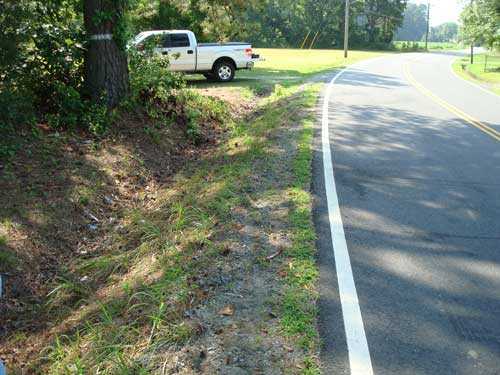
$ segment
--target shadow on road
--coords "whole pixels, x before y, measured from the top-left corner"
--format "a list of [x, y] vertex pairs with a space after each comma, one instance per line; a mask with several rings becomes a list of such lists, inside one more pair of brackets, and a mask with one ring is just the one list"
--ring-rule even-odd
[[[423, 115], [416, 111], [383, 105], [344, 105], [336, 102], [335, 110], [330, 112], [331, 136], [336, 181], [353, 268], [366, 330], [376, 372], [382, 374], [493, 374], [500, 366], [500, 221], [500, 156], [497, 143], [457, 118], [440, 118]], [[324, 181], [316, 181], [317, 223], [323, 278], [336, 290], [336, 279], [327, 273], [335, 269], [330, 239], [328, 215], [324, 205]], [[388, 89], [405, 86], [404, 81], [359, 71], [344, 75], [341, 85], [366, 86]], [[337, 358], [324, 358], [331, 368], [347, 362], [347, 352], [337, 349], [346, 342], [326, 334], [325, 352]], [[328, 290], [321, 294], [320, 308], [342, 314], [337, 293]], [[335, 327], [337, 337], [344, 329], [342, 324], [322, 320], [320, 325], [325, 333]], [[321, 145], [316, 145], [316, 175], [322, 176]]]

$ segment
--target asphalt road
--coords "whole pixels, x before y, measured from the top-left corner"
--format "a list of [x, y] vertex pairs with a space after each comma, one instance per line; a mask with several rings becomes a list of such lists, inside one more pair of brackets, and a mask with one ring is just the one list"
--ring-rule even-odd
[[[374, 374], [487, 375], [500, 373], [500, 138], [494, 138], [500, 131], [500, 98], [471, 85], [453, 74], [450, 65], [455, 56], [444, 54], [405, 54], [381, 58], [357, 66], [346, 72], [335, 82], [328, 105], [329, 135], [337, 195], [372, 366]], [[314, 166], [316, 204], [315, 215], [320, 253], [320, 330], [324, 343], [322, 358], [324, 374], [349, 374], [355, 353], [350, 353], [347, 345], [345, 319], [343, 315], [326, 198], [321, 132], [318, 128]]]

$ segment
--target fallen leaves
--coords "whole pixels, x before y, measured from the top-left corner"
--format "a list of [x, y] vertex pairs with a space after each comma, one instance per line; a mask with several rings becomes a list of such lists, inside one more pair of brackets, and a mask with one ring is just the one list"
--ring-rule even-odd
[[231, 305], [227, 305], [220, 310], [219, 310], [218, 314], [224, 316], [233, 316], [235, 311], [234, 306]]

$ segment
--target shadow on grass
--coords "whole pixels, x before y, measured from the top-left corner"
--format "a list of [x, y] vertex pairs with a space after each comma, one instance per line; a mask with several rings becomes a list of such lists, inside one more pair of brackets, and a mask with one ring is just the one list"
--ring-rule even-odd
[[[9, 273], [6, 298], [2, 303], [2, 334], [0, 354], [13, 369], [26, 368], [40, 374], [49, 366], [64, 372], [74, 363], [84, 363], [87, 369], [103, 363], [119, 371], [147, 366], [128, 357], [128, 349], [138, 345], [151, 346], [153, 352], [158, 346], [180, 344], [199, 332], [200, 328], [182, 314], [210, 296], [211, 291], [201, 285], [200, 279], [213, 277], [209, 273], [215, 259], [220, 255], [219, 240], [232, 226], [231, 208], [247, 204], [247, 194], [255, 188], [254, 169], [256, 163], [265, 163], [263, 147], [271, 131], [281, 123], [277, 117], [285, 108], [290, 115], [296, 112], [288, 97], [259, 109], [259, 114], [249, 114], [249, 119], [266, 112], [273, 121], [253, 121], [254, 127], [241, 126], [236, 132], [242, 140], [241, 146], [206, 148], [203, 152], [187, 147], [194, 156], [165, 173], [165, 164], [154, 160], [170, 150], [169, 145], [145, 146], [149, 138], [139, 139], [135, 130], [114, 133], [115, 138], [98, 143], [81, 137], [48, 135], [28, 142], [14, 160], [5, 166], [0, 181], [2, 186], [0, 219], [7, 236], [7, 244], [1, 249], [16, 255], [16, 268], [2, 261], [0, 271]], [[79, 346], [85, 340], [91, 355]], [[54, 342], [55, 336], [62, 337], [60, 342]]]
[[214, 88], [227, 87], [235, 89], [241, 89], [248, 90], [254, 95], [260, 95], [271, 92], [275, 85], [280, 85], [286, 88], [302, 83], [316, 76], [318, 80], [322, 80], [327, 76], [331, 75], [334, 71], [342, 69], [346, 66], [339, 66], [338, 68], [332, 69], [325, 69], [319, 70], [313, 73], [305, 73], [295, 70], [281, 70], [258, 68], [251, 71], [237, 71], [235, 79], [231, 82], [227, 83], [220, 83], [208, 80], [201, 76], [191, 75], [186, 76], [188, 87], [199, 88]]

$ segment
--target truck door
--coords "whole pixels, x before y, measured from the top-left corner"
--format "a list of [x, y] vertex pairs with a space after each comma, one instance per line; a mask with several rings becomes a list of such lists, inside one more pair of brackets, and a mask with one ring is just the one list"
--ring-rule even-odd
[[168, 55], [170, 59], [170, 64], [173, 71], [195, 71], [196, 67], [196, 50], [194, 45], [192, 47], [187, 33], [170, 33], [165, 36], [163, 53]]

